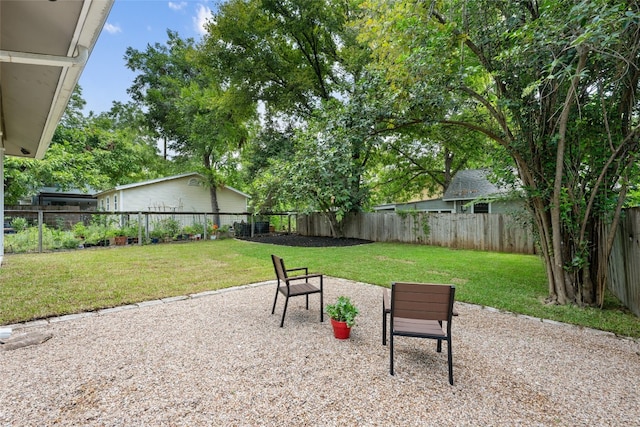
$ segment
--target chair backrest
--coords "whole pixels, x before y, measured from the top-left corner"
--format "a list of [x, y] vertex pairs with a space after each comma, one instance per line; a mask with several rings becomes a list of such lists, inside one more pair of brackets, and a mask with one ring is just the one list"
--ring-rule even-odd
[[394, 317], [426, 320], [451, 321], [455, 291], [455, 286], [451, 285], [397, 282], [392, 284], [391, 308], [392, 316]]
[[273, 263], [276, 276], [278, 280], [286, 281], [287, 277], [288, 278], [283, 259], [273, 254], [271, 255]]

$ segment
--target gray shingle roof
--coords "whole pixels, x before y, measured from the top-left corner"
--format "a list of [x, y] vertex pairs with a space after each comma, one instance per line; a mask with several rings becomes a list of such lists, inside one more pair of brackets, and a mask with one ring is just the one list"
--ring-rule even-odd
[[464, 170], [457, 172], [443, 196], [443, 201], [466, 200], [472, 200], [477, 198], [494, 196], [506, 193], [508, 190], [497, 186], [489, 181], [487, 177], [490, 172], [485, 169], [473, 169], [469, 170]]

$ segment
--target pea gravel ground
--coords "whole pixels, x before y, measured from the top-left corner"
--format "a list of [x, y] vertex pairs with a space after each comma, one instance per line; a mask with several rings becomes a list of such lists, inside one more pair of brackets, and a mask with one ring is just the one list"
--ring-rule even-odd
[[342, 295], [350, 296], [362, 312], [349, 340], [334, 340], [328, 320], [319, 323], [319, 297], [311, 297], [309, 312], [304, 309], [304, 298], [291, 299], [284, 328], [278, 327], [284, 301], [279, 300], [275, 316], [270, 313], [276, 284], [272, 282], [167, 300], [16, 326], [11, 340], [40, 335], [52, 336], [47, 342], [0, 353], [0, 426], [354, 426], [640, 426], [640, 342], [601, 332], [455, 303], [460, 316], [453, 320], [454, 386], [447, 382], [446, 347], [439, 355], [432, 340], [398, 338], [396, 342], [396, 376], [389, 376], [389, 349], [381, 344], [381, 288], [334, 278], [325, 278], [325, 304]]

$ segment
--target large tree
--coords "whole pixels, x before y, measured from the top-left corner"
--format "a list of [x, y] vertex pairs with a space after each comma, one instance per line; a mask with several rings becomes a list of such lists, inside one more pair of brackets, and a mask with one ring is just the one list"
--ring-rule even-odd
[[130, 69], [139, 73], [129, 91], [137, 102], [146, 107], [148, 122], [158, 134], [169, 140], [168, 147], [176, 153], [174, 160], [195, 166], [206, 178], [206, 184], [210, 191], [212, 212], [219, 213], [217, 188], [232, 178], [236, 170], [237, 151], [247, 137], [248, 125], [255, 113], [255, 105], [245, 93], [227, 84], [211, 65], [206, 52], [192, 39], [183, 39], [175, 32], [169, 31], [167, 44], [148, 45], [145, 51], [128, 48], [126, 54], [127, 64]]
[[[414, 99], [434, 123], [458, 126], [486, 135], [504, 148], [515, 166], [535, 220], [548, 276], [550, 300], [565, 303], [591, 304], [602, 303], [606, 280], [607, 260], [630, 179], [637, 170], [639, 129], [637, 93], [640, 74], [640, 12], [636, 1], [519, 0], [402, 1], [372, 0], [365, 2], [371, 14], [365, 25], [368, 40], [379, 63], [388, 70], [388, 79], [401, 96]], [[453, 114], [461, 109], [479, 112], [460, 119]]]
[[349, 0], [230, 0], [220, 5], [218, 12], [208, 24], [207, 47], [212, 61], [228, 78], [230, 82], [264, 103], [267, 109], [288, 114], [300, 119], [310, 117], [322, 101], [327, 101], [336, 97], [347, 98], [353, 91], [353, 83], [362, 76], [363, 66], [368, 60], [368, 50], [356, 40], [357, 32], [347, 24], [357, 16], [356, 2]]
[[[208, 27], [207, 48], [213, 63], [228, 76], [229, 82], [262, 103], [267, 114], [266, 128], [256, 133], [250, 142], [253, 165], [249, 164], [250, 180], [254, 183], [253, 202], [258, 209], [283, 206], [323, 211], [331, 222], [337, 225], [345, 212], [362, 210], [373, 200], [408, 198], [424, 192], [440, 193], [458, 169], [472, 164], [487, 153], [487, 144], [478, 142], [479, 137], [472, 138], [476, 144], [454, 144], [465, 132], [450, 127], [437, 130], [424, 125], [424, 112], [404, 100], [390, 96], [386, 83], [379, 78], [382, 71], [367, 67], [371, 58], [369, 48], [357, 39], [358, 29], [354, 24], [363, 15], [356, 0], [294, 0], [285, 2], [266, 0], [232, 0], [222, 5]], [[340, 162], [325, 162], [327, 155], [322, 148], [330, 140], [337, 143], [338, 139], [349, 146], [351, 166], [345, 170]], [[314, 181], [313, 166], [324, 164], [325, 172], [336, 176], [332, 191], [307, 191], [305, 184]], [[287, 179], [283, 174], [287, 161], [296, 173], [291, 190], [298, 185], [297, 192], [277, 191]], [[335, 184], [350, 182], [353, 187], [340, 192], [351, 197], [335, 197]], [[347, 180], [339, 179], [345, 171], [356, 174]], [[313, 133], [319, 128], [325, 129], [322, 133]], [[424, 150], [427, 142], [433, 149]], [[317, 199], [323, 193], [328, 199]], [[310, 173], [304, 179], [300, 173]]]
[[426, 198], [442, 195], [447, 189], [453, 177], [458, 171], [466, 169], [484, 167], [492, 163], [492, 155], [497, 152], [495, 145], [490, 143], [485, 136], [469, 130], [445, 125], [423, 124], [426, 118], [414, 118], [418, 123], [404, 127], [387, 129], [378, 158], [378, 171], [375, 177], [375, 190], [376, 201], [381, 203], [405, 201], [420, 196]]
[[[263, 168], [250, 166], [258, 190], [269, 196], [263, 197], [256, 193], [255, 200], [266, 205], [256, 207], [264, 209], [274, 205], [282, 205], [285, 197], [289, 203], [324, 212], [332, 223], [340, 222], [344, 210], [354, 211], [362, 209], [362, 200], [357, 189], [363, 182], [361, 163], [368, 155], [366, 146], [352, 137], [346, 137], [342, 142], [348, 145], [350, 168], [337, 171], [337, 163], [324, 163], [328, 174], [334, 173], [336, 177], [346, 171], [352, 175], [344, 182], [353, 187], [345, 193], [354, 197], [346, 199], [341, 195], [306, 191], [304, 184], [311, 182], [316, 178], [311, 167], [304, 166], [321, 163], [328, 155], [322, 151], [323, 139], [308, 138], [320, 122], [331, 126], [331, 117], [322, 113], [329, 106], [340, 108], [351, 101], [363, 76], [363, 70], [368, 58], [368, 50], [356, 40], [356, 31], [347, 24], [356, 16], [352, 1], [322, 0], [294, 0], [285, 2], [268, 0], [232, 0], [222, 5], [208, 26], [207, 49], [212, 64], [227, 75], [229, 84], [263, 104], [268, 117], [278, 119], [270, 121], [267, 132], [257, 132], [253, 143], [277, 155], [277, 159], [265, 160], [256, 149], [251, 150], [252, 156]], [[343, 135], [362, 135], [356, 121], [341, 121]], [[291, 191], [282, 191], [276, 196], [269, 183], [286, 181]], [[282, 175], [285, 170], [295, 170], [296, 178]]]

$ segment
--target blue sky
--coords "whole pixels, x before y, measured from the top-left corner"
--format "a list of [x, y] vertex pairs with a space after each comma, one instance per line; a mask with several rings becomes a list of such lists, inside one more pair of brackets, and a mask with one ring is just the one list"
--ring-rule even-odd
[[92, 111], [98, 113], [110, 110], [113, 101], [127, 102], [131, 99], [126, 92], [136, 75], [126, 68], [124, 58], [125, 51], [129, 47], [144, 51], [147, 45], [158, 42], [164, 44], [167, 39], [167, 29], [177, 31], [181, 37], [199, 39], [204, 32], [203, 25], [218, 1], [214, 0], [115, 0], [106, 24], [93, 50], [79, 82], [83, 91], [83, 97], [87, 102], [85, 113]]

